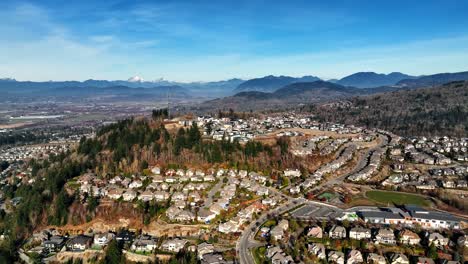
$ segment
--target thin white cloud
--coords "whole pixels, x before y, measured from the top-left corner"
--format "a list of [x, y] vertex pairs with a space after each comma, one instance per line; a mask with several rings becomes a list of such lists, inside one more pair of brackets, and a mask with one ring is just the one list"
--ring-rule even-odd
[[[368, 45], [355, 48], [344, 48], [327, 51], [319, 50], [292, 54], [262, 55], [254, 52], [264, 46], [268, 48], [271, 43], [267, 40], [252, 40], [248, 34], [236, 33], [229, 37], [219, 36], [217, 32], [195, 27], [187, 23], [185, 15], [171, 17], [174, 9], [166, 8], [154, 10], [147, 7], [151, 12], [143, 12], [144, 7], [137, 7], [125, 12], [134, 14], [128, 17], [118, 12], [107, 18], [98, 26], [107, 29], [111, 27], [139, 27], [149, 23], [149, 29], [157, 32], [145, 32], [138, 38], [127, 40], [116, 31], [108, 30], [103, 34], [78, 35], [71, 29], [56, 21], [46, 9], [30, 4], [20, 4], [11, 9], [0, 10], [0, 15], [6, 22], [0, 24], [0, 75], [13, 77], [22, 80], [113, 79], [127, 79], [131, 73], [137, 72], [147, 79], [154, 79], [161, 76], [169, 80], [182, 81], [204, 81], [237, 77], [248, 78], [272, 74], [297, 76], [304, 75], [316, 75], [323, 78], [336, 78], [359, 71], [372, 71], [383, 72], [400, 71], [414, 75], [468, 70], [468, 47], [463, 43], [468, 43], [468, 36], [457, 36], [449, 38], [433, 39], [383, 45]], [[195, 55], [175, 52], [167, 55], [167, 51], [159, 48], [165, 44], [165, 38], [185, 36], [189, 40], [193, 36], [206, 41], [208, 47], [222, 47], [215, 52], [210, 50]], [[247, 46], [246, 50], [225, 48], [224, 46]], [[135, 24], [138, 15], [141, 20]]]

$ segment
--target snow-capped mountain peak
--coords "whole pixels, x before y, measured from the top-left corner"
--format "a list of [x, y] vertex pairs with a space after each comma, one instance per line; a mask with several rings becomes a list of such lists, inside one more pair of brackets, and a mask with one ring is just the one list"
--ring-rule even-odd
[[131, 82], [142, 82], [143, 80], [142, 78], [138, 76], [136, 76], [129, 78], [128, 81]]

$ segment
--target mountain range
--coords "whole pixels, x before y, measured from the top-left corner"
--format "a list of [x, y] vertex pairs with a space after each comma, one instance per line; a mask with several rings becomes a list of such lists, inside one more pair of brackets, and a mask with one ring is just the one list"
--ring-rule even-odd
[[311, 82], [320, 80], [320, 78], [313, 76], [305, 76], [297, 78], [288, 76], [276, 76], [270, 75], [260, 78], [256, 78], [248, 80], [238, 85], [234, 92], [257, 91], [268, 92], [272, 92], [284, 86], [292, 83], [301, 82]]
[[[185, 83], [162, 80], [152, 81], [145, 81], [137, 76], [128, 79], [127, 81], [123, 80], [92, 80], [92, 79], [84, 81], [50, 81], [40, 82], [24, 81], [18, 81], [8, 78], [4, 79], [0, 79], [0, 91], [2, 92], [26, 94], [42, 91], [47, 91], [53, 89], [61, 89], [71, 91], [74, 89], [92, 88], [90, 89], [100, 93], [101, 91], [95, 89], [100, 88], [119, 87], [138, 88], [151, 88], [157, 90], [158, 87], [162, 87], [167, 90], [169, 88], [178, 88], [168, 91], [172, 94], [180, 93], [182, 88], [184, 93], [200, 97], [206, 96], [210, 97], [232, 95], [232, 90], [245, 80], [234, 79], [210, 82], [199, 82]], [[74, 93], [79, 93], [78, 91], [74, 91]]]
[[83, 96], [102, 95], [111, 96], [115, 95], [122, 96], [126, 95], [134, 97], [140, 95], [143, 100], [144, 95], [165, 97], [169, 94], [173, 97], [190, 99], [191, 98], [204, 98], [209, 99], [226, 97], [226, 101], [237, 99], [243, 97], [249, 99], [303, 102], [307, 99], [313, 101], [330, 99], [334, 96], [344, 96], [344, 94], [366, 94], [393, 90], [401, 88], [414, 88], [438, 85], [453, 81], [468, 80], [468, 72], [444, 73], [417, 77], [397, 72], [382, 74], [371, 72], [359, 72], [337, 80], [323, 81], [319, 78], [314, 76], [293, 77], [289, 76], [277, 76], [269, 75], [264, 77], [247, 80], [237, 79], [209, 82], [195, 82], [187, 83], [167, 81], [162, 79], [154, 81], [145, 81], [140, 77], [136, 76], [125, 80], [114, 80], [58, 81], [37, 82], [27, 81], [17, 81], [13, 79], [0, 79], [0, 90], [4, 95], [19, 96], [28, 96], [32, 98], [44, 96]]
[[345, 77], [335, 82], [339, 84], [346, 86], [351, 86], [359, 88], [369, 88], [383, 86], [389, 86], [397, 84], [400, 81], [406, 79], [414, 79], [418, 77], [408, 75], [398, 72], [393, 72], [389, 74], [380, 74], [373, 72], [358, 72]]
[[395, 85], [403, 87], [416, 87], [435, 86], [444, 84], [450, 82], [457, 81], [461, 81], [468, 80], [468, 71], [463, 72], [451, 73], [442, 73], [431, 75], [423, 76], [419, 78], [414, 79], [405, 79], [400, 81]]
[[320, 80], [312, 82], [300, 82], [289, 84], [273, 92], [249, 91], [241, 92], [231, 96], [207, 101], [199, 105], [198, 109], [206, 111], [217, 109], [231, 109], [243, 111], [269, 109], [278, 109], [290, 107], [295, 107], [302, 104], [322, 102], [331, 100], [347, 98], [360, 95], [365, 95], [382, 92], [398, 90], [400, 88], [390, 87], [368, 88], [370, 89], [350, 87], [330, 82]]

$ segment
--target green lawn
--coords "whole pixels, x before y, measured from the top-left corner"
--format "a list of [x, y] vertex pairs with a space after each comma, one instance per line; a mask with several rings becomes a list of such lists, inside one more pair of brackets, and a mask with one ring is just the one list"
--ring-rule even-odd
[[406, 204], [412, 204], [422, 206], [428, 206], [431, 204], [428, 200], [421, 196], [410, 194], [398, 192], [376, 191], [369, 191], [365, 193], [368, 198], [377, 202], [385, 205], [390, 204], [395, 204], [399, 205]]
[[261, 247], [257, 248], [253, 248], [252, 250], [252, 254], [254, 258], [255, 263], [257, 264], [261, 264], [265, 263], [266, 259], [266, 248], [264, 247]]

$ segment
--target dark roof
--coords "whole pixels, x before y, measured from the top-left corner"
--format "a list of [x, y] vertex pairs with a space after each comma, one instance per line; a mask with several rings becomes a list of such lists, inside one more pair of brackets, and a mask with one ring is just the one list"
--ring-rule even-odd
[[81, 235], [77, 235], [79, 236], [74, 237], [69, 240], [68, 244], [87, 244], [91, 242], [93, 238], [89, 236]]
[[454, 222], [458, 222], [461, 220], [449, 213], [445, 212], [431, 211], [427, 210], [415, 205], [406, 205], [405, 208], [413, 218], [436, 220], [450, 221]]
[[410, 213], [413, 218], [425, 219], [432, 220], [439, 220], [455, 222], [459, 222], [461, 220], [460, 219], [448, 213], [439, 212], [433, 211], [428, 211], [424, 212], [410, 212]]
[[127, 230], [123, 230], [121, 231], [116, 235], [116, 239], [119, 240], [133, 240], [134, 236], [135, 236], [134, 233], [135, 232], [131, 232]]
[[392, 219], [404, 219], [404, 217], [399, 214], [391, 213], [393, 212], [383, 211], [361, 211], [357, 214], [364, 218], [373, 218]]

